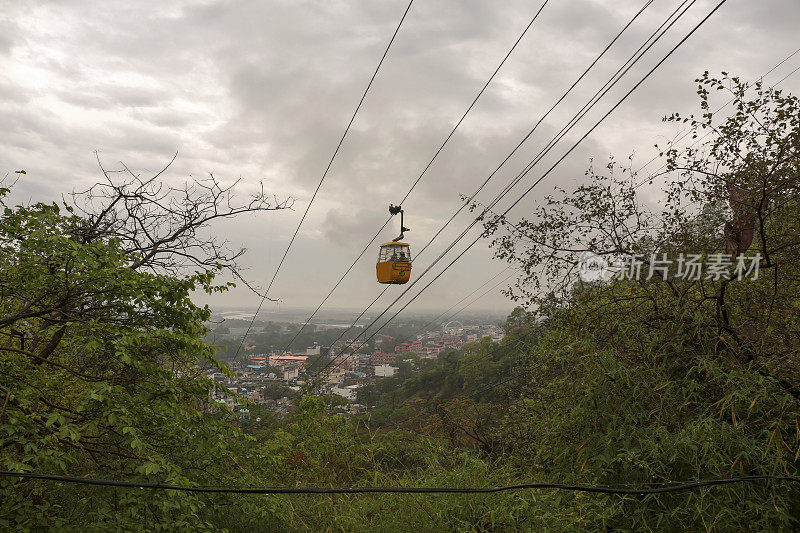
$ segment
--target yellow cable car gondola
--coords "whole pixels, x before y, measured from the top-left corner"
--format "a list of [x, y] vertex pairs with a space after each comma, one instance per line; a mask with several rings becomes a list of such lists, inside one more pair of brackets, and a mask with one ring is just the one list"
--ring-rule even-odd
[[410, 249], [407, 243], [392, 241], [381, 245], [377, 264], [376, 265], [377, 279], [379, 283], [388, 284], [405, 284], [410, 280], [411, 264]]
[[412, 265], [409, 243], [401, 242], [404, 237], [404, 232], [410, 230], [403, 225], [403, 211], [401, 206], [396, 206], [390, 205], [389, 210], [392, 215], [400, 213], [401, 217], [401, 233], [395, 240], [381, 245], [376, 266], [377, 282], [384, 284], [404, 284], [409, 282]]

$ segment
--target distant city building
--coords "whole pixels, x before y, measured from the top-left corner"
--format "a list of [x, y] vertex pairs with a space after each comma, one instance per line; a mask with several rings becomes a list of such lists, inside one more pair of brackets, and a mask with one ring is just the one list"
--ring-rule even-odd
[[411, 343], [402, 343], [395, 346], [395, 352], [397, 353], [401, 353], [408, 352], [412, 351], [412, 347]]
[[[397, 375], [399, 369], [395, 362], [399, 360], [411, 361], [412, 357], [405, 354], [414, 353], [423, 358], [435, 360], [450, 351], [460, 349], [467, 343], [489, 338], [494, 342], [502, 341], [504, 330], [494, 324], [466, 325], [453, 321], [434, 331], [424, 331], [411, 337], [394, 337], [381, 334], [375, 335], [373, 343], [353, 342], [351, 338], [343, 338], [329, 346], [319, 346], [318, 336], [310, 347], [284, 353], [275, 345], [269, 349], [270, 353], [256, 353], [255, 346], [248, 347], [247, 358], [232, 365], [237, 374], [232, 377], [210, 369], [205, 374], [216, 381], [220, 388], [211, 393], [211, 399], [237, 411], [245, 407], [242, 396], [279, 415], [289, 412], [292, 400], [285, 398], [276, 401], [264, 397], [263, 389], [281, 379], [291, 390], [298, 390], [303, 384], [301, 377], [310, 362], [316, 362], [325, 357], [337, 357], [324, 374], [328, 390], [349, 400], [349, 406], [340, 408], [341, 412], [353, 413], [365, 406], [355, 406], [355, 386], [344, 387], [342, 383], [363, 383], [376, 378], [389, 378]], [[222, 391], [223, 387], [235, 393], [231, 394]], [[328, 328], [339, 328], [339, 325], [329, 325]], [[316, 332], [323, 331], [327, 327], [321, 327]]]
[[269, 355], [269, 364], [273, 366], [278, 366], [286, 364], [296, 364], [301, 365], [305, 363], [308, 357], [304, 355]]
[[343, 383], [346, 371], [340, 368], [335, 368], [327, 373], [327, 375], [325, 378], [327, 383], [332, 384]]
[[380, 351], [376, 351], [370, 358], [371, 365], [389, 364], [394, 363], [396, 356], [394, 353], [385, 353]]
[[356, 398], [357, 389], [360, 385], [349, 385], [351, 386], [342, 387], [336, 386], [331, 388], [331, 392], [347, 399], [348, 400], [355, 400]]
[[348, 371], [352, 371], [357, 363], [357, 357], [353, 354], [348, 354], [350, 355], [343, 356], [337, 359], [334, 364], [335, 364], [336, 368]]
[[374, 366], [374, 372], [376, 377], [393, 377], [399, 368], [395, 367], [386, 364], [382, 364]]
[[374, 342], [376, 346], [378, 346], [392, 342], [392, 337], [387, 335], [381, 334], [377, 334], [374, 338]]
[[353, 404], [349, 407], [348, 411], [352, 414], [356, 414], [357, 415], [366, 413], [366, 406], [365, 406], [361, 404]]
[[281, 376], [284, 381], [289, 381], [298, 379], [299, 373], [299, 366], [290, 365], [286, 365], [282, 367], [282, 374]]

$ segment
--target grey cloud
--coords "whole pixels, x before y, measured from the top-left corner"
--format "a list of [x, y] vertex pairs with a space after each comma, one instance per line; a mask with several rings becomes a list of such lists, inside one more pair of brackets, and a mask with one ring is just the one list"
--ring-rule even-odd
[[[354, 244], [352, 236], [362, 233], [365, 228], [379, 228], [389, 215], [388, 210], [377, 204], [366, 203], [366, 205], [355, 204], [347, 208], [338, 208], [329, 210], [326, 214], [324, 221], [323, 230], [325, 238], [341, 246], [346, 246], [348, 249], [362, 246], [371, 236], [366, 236]], [[396, 224], [389, 226], [389, 231], [395, 231]], [[369, 253], [370, 257], [374, 254]]]
[[[0, 81], [0, 173], [28, 166], [33, 178], [19, 185], [20, 197], [57, 196], [65, 186], [79, 188], [98, 179], [94, 149], [111, 165], [122, 159], [138, 171], [160, 167], [178, 148], [180, 155], [167, 179], [175, 182], [210, 171], [228, 181], [243, 177], [242, 189], [252, 188], [261, 177], [276, 194], [297, 196], [295, 210], [214, 229], [251, 249], [246, 259], [254, 280], [268, 279], [313, 191], [407, 1], [380, 2], [276, 1], [88, 2], [10, 3], [2, 9], [9, 25], [34, 18], [33, 27], [0, 35], [0, 71], [13, 73]], [[414, 4], [324, 184], [276, 285], [280, 295], [298, 305], [315, 304], [385, 219], [387, 203], [399, 200], [541, 3], [515, 0], [509, 2], [428, 0]], [[417, 252], [460, 204], [459, 194], [470, 194], [645, 1], [551, 1], [522, 43], [407, 202], [409, 237]], [[696, 109], [693, 78], [707, 68], [757, 76], [796, 46], [795, 26], [800, 6], [787, 0], [729, 3], [513, 212], [521, 216], [557, 184], [569, 189], [581, 181], [590, 157], [603, 162], [610, 152], [646, 161], [660, 136], [672, 136], [675, 127], [659, 123], [663, 114]], [[492, 198], [675, 6], [655, 2], [571, 97], [561, 105], [480, 197]], [[453, 301], [501, 267], [481, 245], [420, 303], [431, 307]], [[700, 0], [666, 40], [568, 137], [573, 141], [713, 5], [711, 0]], [[374, 254], [368, 253], [331, 304], [351, 306], [373, 299]], [[437, 242], [438, 249], [466, 225], [470, 217], [463, 213]], [[570, 145], [565, 141], [524, 182], [530, 184]], [[224, 303], [252, 303], [254, 298], [238, 288]], [[318, 272], [308, 257], [325, 257], [330, 268]], [[396, 236], [396, 223], [384, 235]], [[496, 296], [492, 305], [509, 305]]]
[[15, 43], [13, 36], [5, 32], [0, 33], [0, 54], [6, 55], [10, 53], [11, 50]]
[[61, 129], [53, 126], [54, 116], [53, 112], [33, 110], [14, 105], [12, 106], [4, 106], [0, 111], [3, 134], [14, 138], [28, 138], [30, 142], [47, 143], [62, 138], [63, 133]]
[[134, 114], [135, 117], [142, 121], [161, 127], [171, 129], [186, 127], [190, 125], [199, 118], [199, 113], [183, 111], [172, 108], [159, 108], [157, 109], [137, 109]]
[[121, 107], [140, 108], [145, 107], [168, 106], [169, 100], [165, 101], [164, 96], [159, 90], [118, 85], [104, 84], [106, 85], [84, 86], [73, 87], [69, 90], [62, 90], [57, 93], [58, 98], [64, 102], [88, 109], [106, 109], [110, 107]]

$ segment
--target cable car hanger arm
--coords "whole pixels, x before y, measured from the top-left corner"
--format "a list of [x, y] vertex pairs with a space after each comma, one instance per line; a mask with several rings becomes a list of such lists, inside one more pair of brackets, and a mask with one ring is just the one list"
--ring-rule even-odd
[[401, 218], [401, 232], [399, 236], [392, 241], [397, 242], [404, 240], [404, 232], [411, 230], [408, 228], [404, 227], [404, 222], [403, 220], [404, 212], [401, 205], [395, 206], [391, 204], [389, 206], [389, 213], [393, 216], [399, 213]]

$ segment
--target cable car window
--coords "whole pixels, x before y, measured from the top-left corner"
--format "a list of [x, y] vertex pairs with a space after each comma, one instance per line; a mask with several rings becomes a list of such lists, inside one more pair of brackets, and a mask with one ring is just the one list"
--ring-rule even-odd
[[379, 262], [394, 261], [410, 261], [411, 257], [408, 245], [401, 245], [398, 244], [394, 245], [385, 245], [381, 247], [378, 260]]

